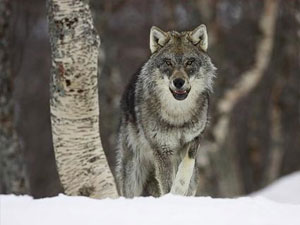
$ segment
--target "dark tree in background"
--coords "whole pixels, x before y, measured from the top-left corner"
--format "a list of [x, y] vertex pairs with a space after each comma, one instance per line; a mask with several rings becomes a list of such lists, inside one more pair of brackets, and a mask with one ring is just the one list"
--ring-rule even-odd
[[[265, 68], [258, 83], [235, 103], [228, 117], [228, 129], [223, 144], [217, 148], [211, 148], [211, 143], [217, 143], [214, 129], [223, 114], [219, 109], [220, 100], [224, 99], [228, 90], [233, 90], [245, 74], [255, 68], [259, 52], [259, 43], [264, 39], [266, 32], [261, 26], [261, 21], [277, 1], [273, 0], [255, 0], [249, 1], [227, 0], [210, 0], [173, 1], [107, 0], [103, 1], [93, 0], [90, 5], [94, 11], [94, 20], [102, 41], [101, 62], [102, 67], [100, 87], [100, 117], [102, 142], [112, 168], [114, 167], [116, 134], [119, 117], [119, 99], [130, 76], [149, 58], [149, 31], [153, 24], [165, 30], [190, 30], [202, 23], [206, 23], [209, 34], [209, 54], [218, 68], [218, 75], [215, 81], [214, 92], [211, 98], [210, 124], [205, 136], [200, 159], [202, 179], [199, 194], [217, 196], [231, 196], [245, 194], [258, 190], [279, 177], [300, 169], [300, 123], [299, 119], [300, 101], [300, 4], [300, 0], [279, 1], [274, 29], [272, 50]], [[11, 58], [11, 73], [14, 78], [15, 117], [18, 133], [27, 164], [31, 193], [37, 197], [55, 195], [61, 190], [55, 165], [51, 139], [49, 105], [50, 52], [46, 17], [45, 0], [10, 0], [13, 8], [8, 22], [12, 27], [10, 48]]]
[[12, 5], [11, 13], [9, 18], [11, 26], [10, 42], [11, 50], [11, 68], [14, 79], [14, 94], [16, 114], [15, 120], [19, 140], [22, 145], [22, 150], [25, 155], [26, 164], [30, 186], [30, 194], [36, 197], [51, 196], [55, 195], [62, 190], [59, 180], [54, 159], [54, 154], [52, 142], [50, 123], [49, 90], [50, 68], [50, 44], [48, 34], [46, 7], [46, 1], [42, 0], [9, 0]]
[[13, 78], [11, 71], [10, 55], [9, 34], [10, 24], [9, 20], [11, 11], [11, 5], [9, 0], [0, 0], [0, 193], [10, 193], [21, 194], [28, 193], [29, 188], [26, 173], [24, 157], [19, 144], [14, 121], [16, 115], [14, 108], [13, 87], [14, 89]]

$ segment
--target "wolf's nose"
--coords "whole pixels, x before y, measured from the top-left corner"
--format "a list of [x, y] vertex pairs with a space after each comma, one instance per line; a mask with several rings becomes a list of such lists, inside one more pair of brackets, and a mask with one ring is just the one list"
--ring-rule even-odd
[[180, 78], [175, 78], [177, 79], [173, 80], [173, 83], [175, 87], [179, 89], [184, 85], [185, 81], [184, 80]]

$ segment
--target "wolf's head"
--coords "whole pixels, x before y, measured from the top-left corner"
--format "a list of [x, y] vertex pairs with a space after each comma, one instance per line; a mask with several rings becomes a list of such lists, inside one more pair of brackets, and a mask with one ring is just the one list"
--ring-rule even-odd
[[168, 91], [169, 93], [160, 93], [163, 95], [167, 94], [172, 95], [174, 100], [178, 101], [187, 100], [192, 98], [205, 90], [211, 90], [212, 82], [216, 69], [207, 54], [208, 42], [207, 30], [205, 25], [201, 25], [192, 31], [182, 32], [170, 31], [172, 32], [165, 32], [155, 26], [151, 28], [150, 37], [150, 49], [152, 54], [150, 59], [146, 65], [151, 71], [151, 74], [156, 76], [157, 83], [162, 92]]

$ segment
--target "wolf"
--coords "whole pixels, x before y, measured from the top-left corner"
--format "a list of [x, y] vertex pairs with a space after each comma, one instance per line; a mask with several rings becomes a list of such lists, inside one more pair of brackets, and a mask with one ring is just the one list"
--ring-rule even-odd
[[170, 192], [179, 195], [195, 195], [199, 179], [196, 160], [201, 138], [207, 124], [208, 118], [209, 96], [212, 91], [212, 85], [216, 69], [207, 53], [208, 41], [206, 26], [202, 24], [193, 30], [181, 32], [173, 31], [166, 32], [157, 27], [153, 26], [150, 32], [150, 45], [151, 55], [149, 59], [131, 79], [123, 95], [121, 102], [121, 120], [118, 134], [117, 159], [115, 174], [118, 190], [121, 196], [129, 198], [137, 196], [153, 196], [158, 197]]

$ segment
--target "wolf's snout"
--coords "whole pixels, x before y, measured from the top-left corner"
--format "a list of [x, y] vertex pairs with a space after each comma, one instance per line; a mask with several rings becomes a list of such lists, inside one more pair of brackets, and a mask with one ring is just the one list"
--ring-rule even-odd
[[173, 80], [173, 83], [175, 87], [179, 89], [182, 88], [185, 82], [186, 81], [180, 78], [175, 78], [177, 79]]
[[183, 100], [187, 97], [190, 90], [189, 82], [182, 78], [178, 77], [172, 80], [171, 78], [170, 89], [170, 90], [176, 100]]

